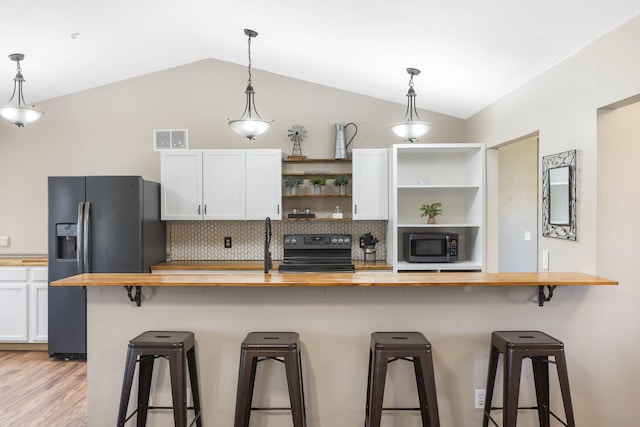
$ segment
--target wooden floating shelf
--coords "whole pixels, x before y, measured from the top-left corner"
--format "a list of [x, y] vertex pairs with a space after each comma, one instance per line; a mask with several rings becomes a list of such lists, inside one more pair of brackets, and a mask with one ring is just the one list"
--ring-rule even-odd
[[283, 195], [283, 198], [325, 198], [329, 197], [346, 198], [350, 198], [353, 196], [350, 194], [345, 195], [333, 194], [322, 194], [318, 195], [310, 194], [299, 194], [295, 195]]
[[318, 158], [294, 159], [284, 158], [281, 161], [289, 163], [323, 163], [327, 162], [344, 163], [350, 163], [353, 161], [350, 159], [334, 159], [326, 158], [322, 159]]

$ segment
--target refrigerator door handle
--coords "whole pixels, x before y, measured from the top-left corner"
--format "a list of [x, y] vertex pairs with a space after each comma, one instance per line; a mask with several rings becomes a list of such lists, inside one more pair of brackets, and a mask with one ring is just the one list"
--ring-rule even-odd
[[84, 260], [84, 272], [88, 273], [91, 272], [90, 259], [90, 210], [91, 202], [85, 202], [84, 217], [83, 225], [84, 229], [83, 233], [84, 235], [84, 246], [83, 250]]
[[84, 237], [83, 234], [83, 220], [84, 206], [84, 202], [80, 202], [78, 205], [77, 224], [77, 273], [79, 274], [83, 273], [83, 263], [82, 250]]

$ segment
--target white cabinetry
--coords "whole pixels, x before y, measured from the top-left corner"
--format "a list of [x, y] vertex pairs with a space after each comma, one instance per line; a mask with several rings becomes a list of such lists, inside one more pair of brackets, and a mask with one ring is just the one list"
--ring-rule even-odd
[[389, 149], [354, 149], [352, 152], [352, 178], [353, 182], [352, 191], [352, 211], [354, 220], [384, 220], [388, 219], [389, 163]]
[[162, 194], [161, 203], [163, 220], [229, 220], [262, 219], [269, 215], [272, 219], [280, 219], [281, 187], [281, 150], [258, 150], [191, 150], [161, 153], [161, 172]]
[[[411, 270], [449, 271], [454, 270], [484, 271], [485, 223], [485, 148], [483, 144], [395, 144], [391, 150], [390, 220], [388, 229], [387, 260], [393, 263], [394, 271]], [[403, 255], [403, 237], [405, 233], [419, 233], [422, 232], [450, 232], [459, 234], [459, 261], [450, 263], [410, 263], [405, 261]], [[420, 206], [430, 203], [442, 202], [442, 215], [436, 217], [437, 224], [427, 224], [426, 219], [421, 216]]]
[[47, 342], [47, 267], [0, 267], [0, 342], [12, 342], [16, 343], [33, 342]]
[[282, 195], [282, 187], [281, 183], [282, 175], [282, 155], [281, 150], [267, 149], [246, 150], [246, 219], [251, 220], [263, 220], [267, 217], [274, 219], [282, 219], [281, 205]]

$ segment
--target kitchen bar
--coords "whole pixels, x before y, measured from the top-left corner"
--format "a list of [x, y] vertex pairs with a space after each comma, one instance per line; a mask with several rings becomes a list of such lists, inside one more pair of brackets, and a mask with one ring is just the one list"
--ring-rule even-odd
[[[474, 425], [454, 420], [462, 416], [476, 419], [478, 415], [466, 400], [468, 390], [459, 390], [456, 385], [470, 382], [483, 384], [490, 331], [502, 328], [529, 326], [554, 332], [552, 320], [559, 309], [567, 313], [577, 309], [576, 301], [589, 289], [582, 285], [617, 285], [615, 281], [579, 273], [412, 273], [357, 272], [352, 274], [275, 274], [247, 273], [215, 274], [83, 274], [54, 282], [52, 286], [86, 286], [88, 302], [88, 413], [90, 426], [114, 425], [128, 340], [146, 330], [187, 330], [195, 332], [205, 424], [210, 425], [232, 425], [240, 341], [251, 331], [295, 331], [300, 333], [309, 426], [327, 425], [345, 427], [361, 424], [363, 420], [370, 332], [374, 331], [415, 330], [423, 332], [434, 345], [436, 379], [442, 425]], [[541, 311], [532, 301], [535, 297], [526, 286], [564, 285], [567, 296]], [[286, 399], [286, 384], [277, 383], [275, 375], [265, 376], [258, 388], [275, 401]], [[288, 425], [287, 414], [255, 414], [258, 424], [272, 426]], [[141, 286], [143, 295], [141, 308], [131, 304], [121, 287], [126, 286]], [[471, 298], [478, 303], [465, 311], [476, 320], [471, 323], [460, 314], [456, 300]], [[390, 396], [401, 402], [415, 393], [411, 387], [406, 390], [398, 384]], [[171, 415], [155, 414], [148, 426], [166, 425]], [[154, 402], [165, 403], [170, 394], [164, 382]], [[457, 333], [441, 332], [443, 324], [456, 326]], [[406, 427], [419, 424], [407, 414]]]

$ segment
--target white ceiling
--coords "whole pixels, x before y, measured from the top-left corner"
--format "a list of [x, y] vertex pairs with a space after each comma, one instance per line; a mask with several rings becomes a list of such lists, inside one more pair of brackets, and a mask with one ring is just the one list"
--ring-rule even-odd
[[[27, 55], [23, 63], [25, 101], [32, 103], [124, 79], [212, 57], [247, 66], [247, 39], [242, 30], [249, 27], [260, 33], [252, 42], [252, 67], [267, 71], [404, 104], [408, 81], [407, 67], [419, 68], [423, 73], [414, 79], [418, 107], [465, 119], [538, 75], [640, 12], [640, 0], [548, 0], [526, 1], [500, 0], [184, 0], [0, 0], [0, 103], [6, 102], [11, 95], [15, 65], [6, 55], [17, 52]], [[254, 79], [257, 91], [261, 83]]]

